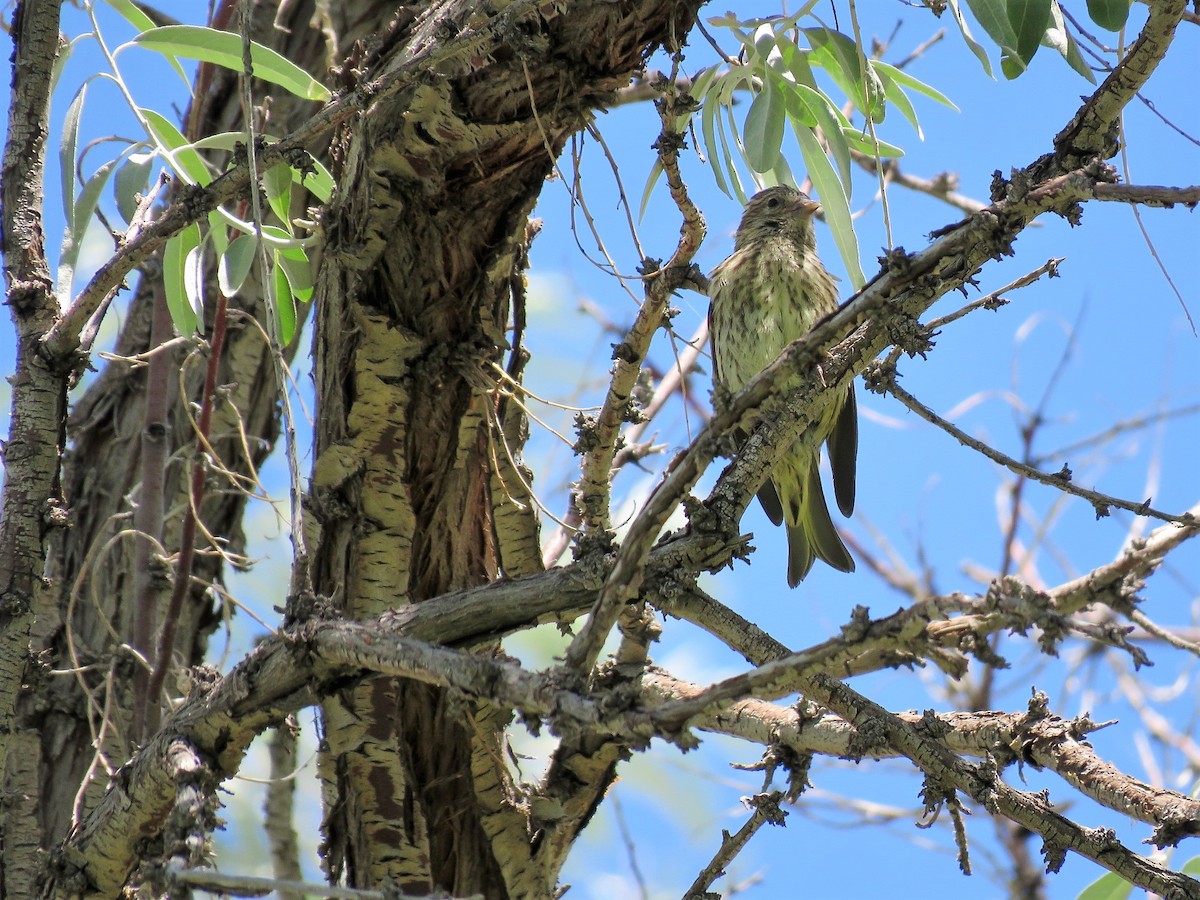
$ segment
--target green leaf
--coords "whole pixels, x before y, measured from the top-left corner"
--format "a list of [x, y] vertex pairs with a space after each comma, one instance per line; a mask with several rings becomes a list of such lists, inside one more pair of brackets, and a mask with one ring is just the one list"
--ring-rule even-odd
[[716, 117], [720, 106], [716, 90], [713, 90], [704, 103], [701, 117], [702, 135], [709, 164], [713, 171], [718, 188], [729, 197], [733, 196], [725, 180], [718, 161], [718, 147], [715, 134]]
[[805, 84], [797, 86], [797, 93], [817, 121], [828, 144], [830, 152], [838, 167], [844, 189], [848, 197], [852, 195], [852, 176], [850, 147], [844, 135], [847, 129], [855, 130], [837, 107], [832, 104], [827, 97], [814, 88]]
[[232, 297], [240, 290], [251, 270], [257, 255], [258, 245], [257, 236], [248, 234], [241, 234], [232, 241], [226, 251], [220, 258], [218, 266], [218, 284], [225, 297]]
[[274, 254], [275, 264], [282, 268], [286, 276], [291, 291], [295, 298], [301, 302], [307, 302], [311, 299], [314, 288], [310, 261], [304, 249], [299, 247], [293, 247], [277, 250]]
[[215, 258], [220, 259], [228, 249], [229, 242], [225, 218], [227, 214], [221, 206], [207, 213], [209, 227], [205, 238], [213, 248]]
[[1008, 0], [1008, 17], [1016, 38], [1016, 53], [1026, 68], [1041, 44], [1042, 38], [1050, 24], [1050, 10], [1051, 0]]
[[176, 330], [185, 337], [195, 333], [200, 320], [199, 313], [198, 295], [193, 290], [194, 280], [187, 272], [189, 261], [193, 259], [200, 244], [200, 228], [195, 223], [168, 239], [164, 252], [163, 265], [163, 283], [166, 301]]
[[897, 107], [912, 126], [916, 132], [918, 139], [923, 141], [923, 134], [915, 111], [910, 100], [898, 83], [886, 75], [881, 73], [886, 97]]
[[796, 128], [795, 132], [805, 163], [808, 176], [812, 180], [821, 202], [826, 222], [829, 226], [853, 286], [857, 290], [865, 283], [865, 277], [861, 269], [858, 247], [848, 200], [835, 171], [812, 132], [802, 128]]
[[176, 126], [156, 111], [148, 108], [139, 108], [138, 113], [147, 124], [150, 139], [162, 153], [174, 171], [190, 183], [206, 187], [213, 179], [208, 168], [199, 154], [187, 141]]
[[738, 155], [744, 159], [745, 155], [733, 116], [732, 106], [726, 106], [722, 108], [725, 115], [724, 120], [718, 118], [718, 133], [722, 154], [722, 158], [737, 200], [744, 205], [748, 199], [730, 149], [730, 140], [738, 151]]
[[994, 42], [1006, 53], [1016, 53], [1016, 34], [1010, 21], [1006, 0], [967, 0], [969, 7], [977, 20]]
[[140, 33], [155, 28], [153, 20], [130, 0], [105, 0], [106, 4], [124, 18]]
[[292, 230], [290, 219], [290, 214], [292, 179], [292, 169], [282, 162], [269, 168], [263, 173], [262, 182], [269, 206], [290, 234]]
[[990, 77], [994, 77], [987, 51], [975, 40], [961, 11], [958, 0], [948, 0], [951, 11], [965, 43], [979, 61], [985, 72]]
[[701, 70], [693, 77], [691, 85], [687, 93], [695, 101], [696, 107], [676, 117], [674, 124], [676, 130], [682, 132], [687, 126], [702, 104], [711, 84], [720, 71], [721, 66], [711, 66]]
[[812, 49], [808, 61], [826, 70], [838, 86], [862, 113], [876, 122], [881, 122], [886, 114], [883, 87], [869, 60], [864, 71], [861, 57], [855, 42], [845, 35], [823, 26], [803, 29]]
[[787, 184], [792, 185], [796, 184], [796, 180], [787, 161], [786, 156], [781, 153], [772, 172], [768, 173], [769, 179], [763, 179], [771, 184]]
[[1026, 65], [1017, 48], [1017, 36], [1012, 24], [1006, 0], [968, 0], [968, 4], [973, 13], [988, 34], [1002, 50], [1001, 71], [1010, 81], [1025, 72]]
[[765, 22], [755, 30], [753, 42], [754, 55], [750, 60], [764, 65], [776, 47], [776, 38], [771, 23]]
[[114, 159], [102, 164], [87, 181], [74, 201], [70, 220], [72, 224], [66, 229], [60, 255], [57, 289], [64, 296], [70, 296], [72, 283], [79, 256], [86, 234], [99, 203], [100, 196], [118, 161]]
[[153, 162], [153, 153], [131, 153], [117, 170], [114, 180], [114, 196], [120, 213], [127, 223], [131, 222], [139, 204], [138, 195], [144, 194], [148, 185], [149, 177]]
[[651, 196], [664, 170], [661, 160], [657, 158], [650, 172], [643, 190], [639, 208], [638, 219], [640, 223], [643, 219]]
[[820, 128], [839, 171], [847, 196], [851, 196], [852, 179], [850, 150], [843, 136], [843, 127], [849, 125], [848, 121], [837, 106], [819, 89], [807, 60], [806, 53], [789, 40], [780, 38], [779, 43], [783, 61], [793, 81], [787, 85], [788, 113], [794, 127]]
[[1077, 43], [1067, 28], [1058, 2], [1053, 2], [1051, 9], [1052, 23], [1047, 29], [1043, 37], [1043, 43], [1060, 53], [1071, 67], [1094, 85], [1096, 82], [1095, 75], [1082, 56]]
[[[1200, 875], [1200, 855], [1189, 860], [1184, 865], [1180, 871], [1184, 874], [1195, 876]], [[1191, 795], [1195, 795], [1194, 789]]]
[[[134, 43], [169, 56], [177, 56], [209, 62], [239, 72], [243, 72], [242, 53], [242, 38], [236, 34], [200, 26], [174, 25], [145, 30], [135, 38]], [[332, 96], [331, 92], [302, 69], [275, 51], [257, 42], [251, 42], [251, 61], [254, 76], [270, 83], [275, 84], [302, 98], [322, 102], [328, 101]]]
[[1078, 895], [1077, 900], [1126, 900], [1132, 895], [1133, 885], [1114, 873], [1109, 872], [1090, 884]]
[[754, 99], [747, 114], [743, 128], [743, 142], [746, 148], [747, 163], [753, 172], [764, 173], [773, 169], [780, 154], [785, 122], [785, 103], [772, 73], [763, 75], [763, 88]]
[[285, 272], [281, 266], [277, 264], [273, 270], [274, 303], [281, 347], [289, 344], [295, 335], [297, 319], [295, 301], [292, 295]]
[[897, 157], [903, 157], [905, 154], [902, 148], [879, 139], [872, 141], [869, 135], [860, 129], [853, 126], [847, 126], [841, 130], [841, 136], [850, 148], [873, 157], [877, 155], [882, 158]]
[[[745, 202], [745, 196], [730, 153], [726, 128], [726, 119], [736, 135], [736, 127], [732, 118], [732, 96], [734, 91], [745, 84], [750, 76], [744, 66], [723, 73], [710, 89], [702, 111], [702, 130], [709, 162], [720, 190], [728, 196]], [[720, 117], [723, 111], [726, 118]]]
[[959, 108], [945, 95], [936, 89], [914, 77], [905, 71], [885, 63], [873, 62], [882, 79], [885, 75], [898, 84], [917, 92], [957, 112]]
[[94, 37], [93, 32], [88, 32], [60, 45], [60, 49], [52, 64], [50, 85], [51, 93], [55, 92], [68, 62], [72, 57], [77, 44]]
[[[120, 15], [140, 33], [150, 30], [155, 27], [153, 20], [130, 0], [105, 0], [106, 4]], [[186, 85], [190, 92], [191, 80], [182, 66], [175, 57], [169, 54], [163, 54]]]
[[74, 217], [75, 211], [75, 176], [78, 135], [81, 115], [89, 83], [85, 81], [78, 90], [68, 107], [64, 118], [62, 139], [59, 150], [60, 174], [60, 187], [65, 218], [68, 232], [74, 234], [76, 225]]
[[1130, 0], [1087, 0], [1087, 8], [1092, 21], [1104, 29], [1116, 32], [1125, 27], [1131, 4]]

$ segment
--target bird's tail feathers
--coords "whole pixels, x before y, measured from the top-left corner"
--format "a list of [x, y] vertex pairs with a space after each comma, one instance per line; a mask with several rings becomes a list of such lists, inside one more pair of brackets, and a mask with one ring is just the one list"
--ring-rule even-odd
[[855, 563], [841, 539], [831, 519], [820, 478], [819, 467], [815, 464], [809, 467], [797, 521], [788, 523], [789, 556], [788, 571], [788, 585], [794, 588], [809, 572], [816, 557], [821, 559], [837, 570], [848, 573], [854, 571]]

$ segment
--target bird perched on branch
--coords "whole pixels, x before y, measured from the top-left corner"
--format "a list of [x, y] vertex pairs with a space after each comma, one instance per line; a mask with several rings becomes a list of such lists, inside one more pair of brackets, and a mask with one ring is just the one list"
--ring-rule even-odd
[[[818, 259], [812, 218], [821, 205], [793, 187], [780, 185], [760, 191], [748, 202], [735, 236], [735, 251], [711, 272], [709, 317], [715, 386], [737, 392], [780, 354], [789, 343], [804, 336], [816, 322], [838, 308], [837, 282]], [[819, 474], [819, 445], [827, 443], [837, 504], [844, 516], [853, 514], [857, 447], [857, 412], [853, 385], [827, 407], [820, 420], [812, 424], [820, 436], [813, 449], [805, 451], [799, 443], [775, 465], [757, 497], [774, 525], [786, 523], [789, 544], [788, 583], [793, 588], [806, 576], [817, 557], [842, 572], [854, 571], [854, 562], [831, 521]]]

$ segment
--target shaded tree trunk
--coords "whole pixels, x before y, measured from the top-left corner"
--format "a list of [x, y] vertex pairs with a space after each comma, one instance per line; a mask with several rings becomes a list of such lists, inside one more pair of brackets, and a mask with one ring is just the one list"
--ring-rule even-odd
[[[492, 458], [504, 455], [495, 423], [504, 421], [490, 365], [504, 366], [506, 349], [521, 355], [509, 326], [522, 300], [519, 270], [525, 255], [528, 216], [563, 144], [637, 70], [648, 47], [687, 30], [692, 12], [667, 3], [583, 3], [558, 16], [548, 8], [512, 20], [511, 42], [484, 59], [452, 59], [446, 80], [414, 85], [382, 103], [344, 135], [338, 198], [327, 214], [324, 264], [317, 287], [318, 434], [312, 490], [314, 589], [352, 619], [369, 617], [503, 574], [518, 575], [536, 563], [518, 552], [501, 553], [510, 536], [532, 533], [531, 526], [497, 527], [496, 513], [508, 500], [491, 478]], [[465, 705], [439, 690], [398, 681], [375, 680], [326, 702], [323, 708], [328, 750], [320, 763], [326, 803], [325, 839], [331, 873], [363, 887], [391, 879], [406, 891], [443, 890], [496, 897], [545, 895], [553, 890], [560, 860], [542, 861], [525, 835], [535, 830], [508, 779], [502, 742], [506, 711]], [[386, 77], [422, 47], [431, 26], [419, 17], [396, 28], [374, 73]], [[446, 10], [442, 22], [462, 21], [470, 3]]]

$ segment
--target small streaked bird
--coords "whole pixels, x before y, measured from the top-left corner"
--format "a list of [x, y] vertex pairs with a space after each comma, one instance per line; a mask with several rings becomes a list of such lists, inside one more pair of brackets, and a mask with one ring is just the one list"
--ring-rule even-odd
[[[838, 307], [837, 283], [817, 257], [812, 217], [821, 205], [793, 187], [780, 185], [760, 191], [748, 202], [735, 236], [735, 251], [711, 272], [709, 321], [715, 386], [735, 393], [780, 354], [789, 343], [806, 335], [816, 322]], [[857, 443], [857, 412], [853, 385], [814, 423], [820, 437], [814, 450], [803, 450], [800, 445], [778, 462], [757, 496], [773, 524], [786, 524], [789, 546], [787, 582], [793, 588], [806, 576], [817, 558], [844, 572], [854, 571], [854, 562], [836, 530], [827, 507], [819, 472], [819, 444], [827, 444], [838, 508], [848, 517], [854, 508]]]

